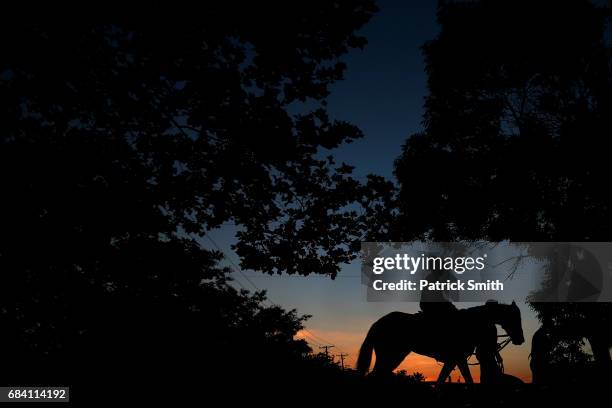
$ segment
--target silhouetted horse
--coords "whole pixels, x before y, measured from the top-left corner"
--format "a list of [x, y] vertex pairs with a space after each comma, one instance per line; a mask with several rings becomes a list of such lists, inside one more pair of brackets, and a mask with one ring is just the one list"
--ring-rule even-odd
[[514, 301], [511, 305], [500, 304], [496, 302], [457, 311], [455, 316], [447, 321], [436, 321], [423, 313], [412, 314], [397, 312], [387, 314], [372, 325], [361, 347], [357, 363], [357, 371], [363, 375], [369, 370], [373, 349], [376, 354], [376, 361], [372, 374], [389, 374], [412, 352], [432, 357], [445, 363], [437, 382], [443, 382], [457, 364], [467, 383], [473, 382], [466, 359], [476, 350], [476, 355], [481, 365], [481, 383], [494, 381], [495, 375], [500, 373], [496, 360], [497, 350], [497, 330], [495, 325], [499, 324], [508, 334], [513, 344], [519, 345], [524, 342], [520, 312]]

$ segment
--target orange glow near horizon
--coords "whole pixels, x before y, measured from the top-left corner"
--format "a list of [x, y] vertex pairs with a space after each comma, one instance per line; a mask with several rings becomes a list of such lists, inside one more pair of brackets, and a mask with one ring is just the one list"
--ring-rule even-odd
[[[360, 347], [367, 329], [361, 333], [336, 330], [329, 331], [311, 328], [307, 328], [307, 332], [303, 330], [296, 334], [296, 338], [308, 341], [314, 353], [319, 352], [318, 346], [324, 343], [323, 339], [334, 339], [335, 348], [330, 349], [330, 353], [337, 354], [341, 352], [348, 353], [344, 363], [348, 367], [354, 367]], [[413, 353], [410, 353], [395, 371], [404, 370], [409, 374], [418, 372], [424, 375], [426, 381], [436, 381], [442, 366], [435, 359]], [[502, 352], [506, 373], [517, 377], [526, 382], [531, 382], [531, 373], [528, 366], [526, 351], [523, 344], [520, 349], [510, 346]], [[471, 365], [470, 370], [475, 382], [479, 382], [480, 372], [478, 365]], [[455, 369], [451, 375], [452, 381], [456, 382], [460, 375], [459, 370]], [[371, 369], [375, 361], [375, 352], [373, 355]], [[469, 362], [477, 362], [474, 356]], [[465, 382], [462, 375], [461, 382]]]

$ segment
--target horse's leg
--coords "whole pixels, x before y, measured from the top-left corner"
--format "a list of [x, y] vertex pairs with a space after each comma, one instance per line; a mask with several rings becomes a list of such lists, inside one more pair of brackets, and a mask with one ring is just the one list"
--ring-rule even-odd
[[481, 372], [480, 380], [481, 384], [489, 384], [494, 383], [501, 377], [501, 372], [497, 363], [495, 356], [496, 350], [489, 347], [477, 347], [476, 352], [476, 356], [480, 364]]
[[450, 374], [455, 367], [457, 363], [453, 361], [452, 363], [450, 362], [445, 362], [437, 380], [437, 385], [440, 385], [444, 383], [448, 378]]
[[481, 331], [479, 344], [477, 344], [475, 352], [477, 358], [480, 364], [480, 384], [491, 384], [497, 382], [501, 377], [502, 372], [501, 371], [496, 358], [497, 352], [497, 330], [494, 325], [490, 325]]
[[390, 375], [396, 367], [397, 368], [406, 357], [410, 351], [384, 350], [376, 350], [376, 359], [372, 374], [380, 376], [383, 375]]
[[458, 362], [458, 366], [461, 373], [464, 378], [465, 382], [469, 384], [473, 384], [473, 379], [470, 372], [468, 362], [465, 360], [461, 360]]

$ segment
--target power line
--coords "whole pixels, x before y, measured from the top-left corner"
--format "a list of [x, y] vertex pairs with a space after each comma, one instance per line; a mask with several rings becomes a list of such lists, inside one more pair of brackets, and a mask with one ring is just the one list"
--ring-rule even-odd
[[325, 350], [324, 352], [327, 358], [329, 358], [329, 349], [334, 347], [334, 345], [322, 345], [324, 346], [320, 346], [319, 349], [323, 349]]
[[209, 239], [209, 240], [219, 251], [223, 253], [225, 257], [234, 267], [245, 279], [256, 291], [259, 291], [259, 289], [246, 275], [242, 270], [235, 265], [231, 258], [225, 255], [225, 253], [219, 246], [209, 235], [210, 234], [206, 234], [205, 237]]
[[344, 364], [344, 358], [348, 356], [348, 354], [344, 353], [340, 353], [338, 356], [340, 359], [342, 371], [343, 370], [345, 369]]
[[[225, 253], [216, 242], [212, 238], [209, 234], [204, 235], [224, 256], [231, 264], [235, 268], [229, 268], [236, 271], [242, 275], [245, 279], [256, 291], [261, 291], [246, 275]], [[316, 336], [305, 328], [302, 331], [310, 336], [312, 341], [318, 339], [324, 343], [330, 344], [330, 346], [325, 347], [336, 347], [343, 354], [343, 350], [333, 344], [333, 343], [326, 340], [319, 336]], [[273, 302], [268, 298], [265, 299], [269, 306], [274, 306]], [[239, 280], [235, 280], [242, 288], [246, 290], [246, 289]], [[316, 342], [318, 341], [313, 341], [314, 344], [318, 346], [322, 346]], [[326, 353], [327, 355], [327, 348]]]
[[[236, 271], [242, 275], [251, 285], [256, 291], [261, 291], [232, 260], [231, 258], [227, 256], [214, 239], [207, 234], [206, 236], [209, 240], [220, 252], [224, 254], [225, 258], [235, 267], [231, 269]], [[318, 346], [320, 345], [315, 339], [314, 335], [308, 331], [304, 327], [303, 331], [311, 338], [311, 342]], [[266, 298], [265, 301], [269, 306], [273, 306], [271, 299]], [[242, 288], [246, 290], [246, 289], [239, 280], [236, 279], [236, 281]]]
[[311, 344], [312, 344], [318, 347], [319, 347], [322, 345], [316, 341], [311, 337], [310, 337], [305, 333], [301, 334], [305, 337], [299, 339], [304, 340], [308, 343]]
[[[334, 343], [329, 341], [325, 339], [319, 335], [315, 335], [311, 332], [307, 332], [313, 337], [316, 339], [317, 339], [325, 344], [331, 344], [333, 345]], [[339, 348], [340, 347], [336, 347], [339, 351], [343, 352], [344, 351]], [[306, 330], [305, 328], [304, 330]]]

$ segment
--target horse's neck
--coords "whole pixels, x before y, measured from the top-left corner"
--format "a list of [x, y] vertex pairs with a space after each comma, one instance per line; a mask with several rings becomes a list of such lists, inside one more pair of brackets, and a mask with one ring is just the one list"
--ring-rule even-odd
[[497, 323], [495, 318], [489, 306], [485, 305], [480, 305], [482, 306], [477, 306], [465, 309], [462, 310], [469, 319], [477, 320], [482, 321], [493, 324]]

